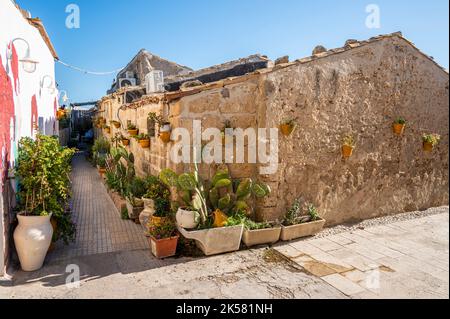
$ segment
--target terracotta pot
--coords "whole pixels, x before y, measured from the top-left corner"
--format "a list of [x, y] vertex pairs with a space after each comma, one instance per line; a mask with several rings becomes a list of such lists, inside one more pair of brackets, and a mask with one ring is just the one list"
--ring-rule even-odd
[[402, 135], [404, 133], [405, 125], [406, 124], [399, 124], [397, 123], [393, 125], [393, 129], [394, 133], [398, 135]]
[[353, 152], [353, 147], [352, 147], [348, 145], [343, 145], [342, 148], [342, 154], [344, 158], [348, 158], [352, 156]]
[[143, 140], [139, 140], [139, 143], [142, 148], [149, 148], [150, 146], [150, 141], [149, 139], [145, 139]]
[[106, 169], [104, 168], [98, 168], [98, 170], [100, 174], [100, 175], [104, 175], [106, 173]]
[[113, 122], [113, 126], [116, 128], [120, 128], [121, 126], [120, 122]]
[[282, 133], [284, 136], [288, 136], [292, 134], [295, 128], [295, 125], [285, 124], [281, 124], [280, 127], [280, 129]]
[[432, 152], [434, 148], [433, 144], [429, 142], [425, 142], [424, 141], [423, 146], [424, 151], [428, 152]]
[[151, 224], [155, 226], [159, 226], [166, 222], [169, 218], [170, 217], [161, 217], [153, 216], [152, 214], [151, 219]]
[[122, 143], [124, 146], [128, 146], [130, 144], [130, 140], [126, 139], [122, 139]]
[[51, 214], [48, 216], [26, 216], [22, 214], [18, 214], [17, 216], [19, 223], [13, 235], [16, 248], [22, 269], [25, 271], [34, 271], [40, 269], [44, 262], [46, 255], [51, 243], [53, 234], [53, 229], [50, 222]]
[[156, 239], [153, 237], [149, 238], [151, 250], [152, 253], [155, 257], [160, 259], [170, 257], [175, 255], [179, 236], [174, 236], [174, 237], [163, 239]]
[[111, 132], [111, 129], [109, 128], [105, 128], [105, 132], [108, 134], [112, 133]]
[[134, 136], [138, 135], [139, 130], [138, 129], [130, 130], [129, 128], [128, 133], [132, 136]]
[[162, 142], [165, 143], [169, 143], [171, 140], [171, 132], [160, 132], [159, 136]]
[[188, 229], [193, 229], [197, 227], [199, 223], [200, 215], [197, 211], [191, 211], [184, 208], [180, 207], [176, 213], [176, 217], [177, 225], [183, 228]]

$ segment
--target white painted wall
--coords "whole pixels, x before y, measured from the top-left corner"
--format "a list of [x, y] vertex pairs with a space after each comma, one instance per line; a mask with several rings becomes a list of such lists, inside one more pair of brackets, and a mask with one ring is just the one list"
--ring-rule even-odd
[[[33, 136], [32, 120], [39, 124], [39, 117], [44, 126], [40, 128], [42, 132], [48, 135], [56, 135], [58, 131], [55, 115], [55, 100], [57, 104], [57, 92], [52, 92], [47, 89], [41, 89], [40, 84], [44, 76], [49, 75], [53, 81], [54, 88], [55, 74], [54, 59], [49, 49], [40, 34], [38, 29], [31, 25], [22, 15], [11, 0], [0, 0], [0, 56], [1, 60], [0, 71], [4, 75], [0, 77], [0, 154], [1, 158], [0, 169], [0, 189], [3, 198], [6, 192], [2, 191], [6, 182], [4, 178], [7, 168], [13, 166], [17, 155], [18, 140], [25, 136]], [[23, 38], [29, 43], [32, 57], [39, 62], [34, 73], [26, 73], [19, 61], [17, 75], [18, 79], [17, 88], [14, 82], [14, 61], [7, 60], [8, 47], [14, 45], [19, 59], [24, 56], [26, 47], [22, 41], [12, 41], [17, 38]], [[8, 212], [3, 212], [4, 205], [0, 205], [0, 276], [2, 275], [6, 248], [4, 244], [7, 229], [9, 225], [5, 224]], [[32, 99], [35, 95], [37, 108], [37, 118], [32, 119]], [[6, 102], [12, 99], [15, 110], [11, 113], [11, 106]], [[12, 85], [12, 94], [8, 89]], [[45, 82], [48, 83], [48, 77]]]

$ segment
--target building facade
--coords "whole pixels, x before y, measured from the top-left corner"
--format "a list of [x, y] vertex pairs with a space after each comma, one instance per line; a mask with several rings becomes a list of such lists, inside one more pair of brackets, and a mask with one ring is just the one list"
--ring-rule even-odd
[[14, 203], [13, 189], [16, 183], [8, 171], [15, 165], [18, 149], [18, 143], [21, 138], [26, 136], [33, 137], [39, 129], [42, 134], [57, 135], [58, 131], [56, 116], [58, 105], [58, 94], [55, 84], [55, 66], [54, 61], [57, 57], [56, 53], [40, 20], [31, 18], [29, 13], [19, 8], [12, 0], [2, 0], [0, 4], [0, 121], [0, 192], [0, 277], [4, 272], [9, 254], [10, 225], [12, 218], [11, 207]]

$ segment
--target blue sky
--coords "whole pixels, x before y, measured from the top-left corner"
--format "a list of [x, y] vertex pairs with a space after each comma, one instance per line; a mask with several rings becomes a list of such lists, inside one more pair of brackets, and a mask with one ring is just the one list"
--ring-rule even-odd
[[[375, 35], [400, 31], [423, 51], [434, 57], [437, 62], [448, 69], [449, 63], [449, 4], [447, 0], [366, 0], [310, 0], [180, 0], [164, 1], [142, 0], [112, 1], [108, 0], [16, 0], [18, 4], [42, 19], [61, 60], [76, 66], [95, 71], [109, 71], [123, 67], [143, 47], [159, 56], [196, 69], [224, 62], [257, 53], [268, 55], [272, 59], [288, 54], [292, 59], [308, 56], [316, 45], [320, 44], [329, 48], [342, 47], [346, 39], [353, 38], [363, 40]], [[102, 76], [87, 75], [56, 65], [56, 76], [61, 90], [66, 90], [72, 102], [88, 101], [102, 97], [112, 82], [114, 75]], [[381, 29], [368, 29], [365, 24], [367, 14], [364, 8], [371, 3], [377, 4], [381, 11]], [[81, 12], [81, 28], [68, 30], [65, 25], [67, 14], [64, 9], [71, 3], [77, 4]]]

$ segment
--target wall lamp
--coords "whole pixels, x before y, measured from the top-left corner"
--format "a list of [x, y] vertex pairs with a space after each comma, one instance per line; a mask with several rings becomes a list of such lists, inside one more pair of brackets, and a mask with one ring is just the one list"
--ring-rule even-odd
[[[43, 76], [40, 82], [40, 90], [45, 89], [46, 89], [51, 93], [49, 94], [54, 94], [56, 91], [56, 87], [55, 89], [53, 77], [50, 76], [50, 75], [47, 75]], [[46, 82], [46, 79], [50, 79], [48, 80]]]
[[[29, 73], [33, 73], [36, 71], [37, 65], [39, 62], [31, 57], [30, 45], [29, 44], [25, 39], [21, 38], [16, 38], [10, 43], [15, 44], [13, 43], [17, 41], [21, 41], [25, 43], [27, 47], [25, 53], [25, 55], [21, 58], [19, 58], [19, 63], [20, 61], [25, 72]], [[12, 45], [11, 48], [8, 48], [7, 56], [8, 60], [12, 60], [13, 54]]]

